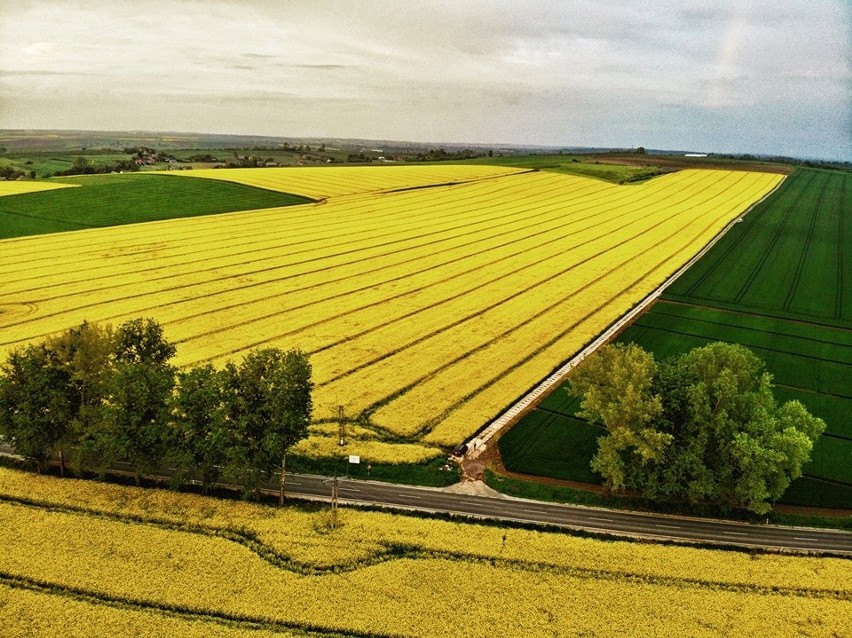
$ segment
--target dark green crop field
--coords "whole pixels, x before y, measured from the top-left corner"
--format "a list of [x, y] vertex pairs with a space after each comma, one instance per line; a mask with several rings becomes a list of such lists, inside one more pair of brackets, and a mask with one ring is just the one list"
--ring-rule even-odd
[[275, 192], [223, 181], [199, 179], [189, 179], [166, 175], [122, 174], [61, 178], [61, 183], [80, 184], [79, 187], [0, 197], [0, 239], [94, 227], [101, 227], [141, 222], [301, 204], [313, 201], [299, 196]]
[[[806, 505], [852, 508], [852, 198], [849, 174], [800, 168], [771, 196], [737, 223], [721, 241], [669, 288], [660, 300], [621, 334], [617, 341], [634, 342], [662, 358], [716, 341], [745, 344], [764, 360], [773, 377], [778, 401], [797, 399], [827, 423], [827, 430], [815, 445], [811, 463], [804, 468], [805, 476], [793, 483], [782, 502]], [[574, 417], [580, 403], [563, 388], [556, 389], [543, 403], [500, 439], [500, 450], [507, 469], [531, 474], [580, 480], [597, 448], [587, 443], [603, 431]], [[564, 418], [550, 418], [554, 412]]]
[[799, 169], [790, 176], [776, 193], [744, 218], [710, 252], [667, 290], [665, 298], [773, 316], [852, 328], [852, 194], [849, 174], [822, 170]]

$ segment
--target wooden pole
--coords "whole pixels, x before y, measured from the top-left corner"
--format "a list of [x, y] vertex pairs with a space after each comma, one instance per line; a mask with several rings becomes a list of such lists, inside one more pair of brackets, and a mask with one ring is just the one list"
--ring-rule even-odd
[[281, 472], [280, 483], [280, 495], [279, 504], [283, 505], [285, 501], [285, 495], [286, 473], [286, 451], [282, 456]]

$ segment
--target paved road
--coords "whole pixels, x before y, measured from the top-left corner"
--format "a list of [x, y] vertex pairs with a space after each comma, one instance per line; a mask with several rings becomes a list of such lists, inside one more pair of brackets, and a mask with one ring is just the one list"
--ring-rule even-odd
[[[767, 548], [852, 555], [852, 532], [732, 522], [713, 519], [687, 518], [617, 510], [591, 508], [513, 498], [462, 494], [435, 488], [428, 488], [340, 478], [339, 497], [341, 503], [381, 505], [422, 511], [458, 514], [500, 520], [546, 524], [607, 534], [643, 538], [657, 538], [731, 546]], [[296, 497], [329, 499], [331, 492], [330, 478], [308, 475], [288, 475], [287, 494]]]
[[[452, 492], [445, 489], [409, 486], [387, 483], [339, 478], [339, 502], [346, 504], [375, 505], [434, 513], [446, 513], [498, 520], [544, 524], [627, 537], [665, 539], [727, 546], [750, 547], [837, 554], [852, 556], [852, 532], [807, 528], [742, 523], [712, 519], [690, 518], [559, 504], [500, 496], [487, 496]], [[288, 474], [286, 494], [294, 498], [330, 500], [332, 478], [312, 475]], [[14, 456], [13, 448], [0, 444], [0, 454]]]

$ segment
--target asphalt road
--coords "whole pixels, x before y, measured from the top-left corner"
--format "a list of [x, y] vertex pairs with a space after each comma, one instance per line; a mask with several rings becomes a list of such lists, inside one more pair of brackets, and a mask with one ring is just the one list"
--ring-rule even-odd
[[[852, 555], [852, 532], [820, 529], [744, 523], [711, 519], [661, 515], [627, 511], [584, 507], [513, 498], [462, 494], [435, 488], [418, 487], [341, 478], [339, 485], [339, 503], [376, 505], [428, 512], [446, 513], [491, 519], [529, 523], [539, 523], [605, 534], [638, 538], [651, 538], [718, 545]], [[311, 475], [288, 475], [286, 494], [293, 497], [331, 499], [331, 478]]]
[[[489, 496], [451, 492], [446, 489], [402, 485], [372, 481], [338, 478], [338, 499], [340, 504], [369, 505], [431, 513], [443, 513], [487, 519], [549, 525], [623, 537], [660, 539], [712, 545], [770, 549], [852, 556], [852, 532], [822, 529], [744, 523], [714, 519], [683, 517], [551, 503], [504, 496]], [[333, 478], [313, 475], [288, 474], [286, 488], [287, 497], [327, 501], [331, 499]], [[14, 449], [0, 443], [0, 454], [14, 456]]]

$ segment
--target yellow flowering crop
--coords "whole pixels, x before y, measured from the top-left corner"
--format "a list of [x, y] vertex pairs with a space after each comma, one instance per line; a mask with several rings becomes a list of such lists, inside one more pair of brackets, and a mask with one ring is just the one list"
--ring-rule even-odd
[[56, 182], [33, 181], [15, 180], [10, 181], [4, 180], [0, 182], [0, 196], [10, 195], [14, 195], [72, 187], [78, 187], [80, 184], [72, 184]]
[[[561, 174], [451, 165], [225, 171], [209, 171], [209, 176], [329, 198], [322, 203], [9, 240], [0, 243], [0, 353], [85, 321], [118, 323], [141, 315], [155, 318], [178, 347], [177, 364], [188, 365], [209, 361], [219, 365], [258, 346], [296, 347], [310, 353], [316, 385], [314, 401], [317, 424], [334, 423], [339, 405], [372, 434], [353, 438], [342, 453], [362, 455], [366, 462], [399, 462], [431, 458], [473, 433], [659, 285], [737, 215], [779, 183], [779, 175], [732, 171], [684, 170], [637, 185], [621, 186]], [[317, 428], [299, 450], [312, 455], [341, 453], [333, 426], [330, 431]]]
[[329, 529], [327, 512], [223, 501], [198, 496], [35, 476], [0, 468], [0, 618], [19, 635], [43, 635], [28, 611], [44, 608], [45, 617], [72, 624], [72, 608], [96, 627], [124, 627], [133, 622], [149, 622], [167, 634], [179, 629], [194, 637], [209, 623], [209, 636], [262, 635], [247, 632], [310, 628], [316, 630], [411, 636], [540, 636], [585, 634], [603, 636], [660, 635], [756, 635], [770, 626], [772, 635], [846, 636], [852, 627], [848, 612], [852, 598], [852, 566], [847, 560], [768, 555], [576, 538], [569, 535], [342, 509], [338, 528]]
[[284, 167], [280, 168], [205, 169], [195, 170], [180, 175], [224, 180], [271, 190], [296, 194], [318, 199], [343, 195], [420, 187], [429, 185], [462, 182], [520, 172], [518, 168], [481, 165], [379, 165], [373, 166]]
[[6, 638], [83, 638], [133, 636], [137, 638], [162, 638], [166, 636], [178, 636], [185, 638], [303, 638], [307, 635], [301, 631], [289, 631], [285, 629], [251, 629], [226, 620], [200, 619], [185, 615], [144, 608], [140, 605], [109, 604], [36, 589], [8, 586], [0, 583], [0, 625]]

